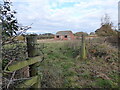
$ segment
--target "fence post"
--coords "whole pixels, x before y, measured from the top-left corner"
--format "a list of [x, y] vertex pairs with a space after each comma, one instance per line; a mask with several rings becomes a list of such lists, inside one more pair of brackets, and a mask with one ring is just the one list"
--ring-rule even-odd
[[0, 89], [2, 90], [2, 23], [0, 21]]
[[82, 35], [82, 39], [81, 46], [81, 59], [86, 59], [87, 58], [86, 53], [85, 41], [85, 37], [86, 36]]
[[[37, 54], [37, 48], [35, 47], [37, 42], [37, 35], [29, 35], [26, 37], [27, 43], [28, 57], [35, 57]], [[40, 79], [39, 72], [38, 68], [40, 63], [35, 63], [35, 64], [28, 66], [30, 67], [29, 71], [30, 69], [30, 77], [32, 77], [38, 75], [39, 76], [38, 81], [35, 85], [34, 84], [32, 88], [36, 88], [40, 88]], [[34, 89], [32, 89], [32, 90], [33, 90]]]

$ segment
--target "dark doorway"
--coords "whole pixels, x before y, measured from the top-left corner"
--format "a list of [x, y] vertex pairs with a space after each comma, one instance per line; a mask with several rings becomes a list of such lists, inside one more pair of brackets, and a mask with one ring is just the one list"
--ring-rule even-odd
[[66, 38], [67, 38], [67, 35], [63, 36]]
[[59, 34], [58, 36], [55, 37], [59, 38]]

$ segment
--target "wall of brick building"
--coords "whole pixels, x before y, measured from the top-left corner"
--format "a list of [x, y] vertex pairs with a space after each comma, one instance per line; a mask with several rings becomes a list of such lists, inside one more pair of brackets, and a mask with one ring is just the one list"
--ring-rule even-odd
[[74, 40], [75, 38], [73, 34], [67, 35], [67, 38], [64, 37], [66, 36], [61, 35], [60, 34], [58, 39], [56, 35], [54, 37], [55, 40]]

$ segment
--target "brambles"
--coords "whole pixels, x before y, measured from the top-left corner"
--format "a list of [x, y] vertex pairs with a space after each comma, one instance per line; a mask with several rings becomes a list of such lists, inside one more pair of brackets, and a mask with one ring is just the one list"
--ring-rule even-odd
[[116, 61], [114, 62], [118, 61], [118, 49], [112, 46], [107, 43], [102, 43], [104, 44], [95, 43], [97, 44], [92, 44], [92, 46], [88, 46], [90, 45], [86, 46], [90, 49], [88, 50], [90, 58], [95, 57], [96, 57], [97, 60], [97, 57], [102, 58], [107, 62], [112, 62]]

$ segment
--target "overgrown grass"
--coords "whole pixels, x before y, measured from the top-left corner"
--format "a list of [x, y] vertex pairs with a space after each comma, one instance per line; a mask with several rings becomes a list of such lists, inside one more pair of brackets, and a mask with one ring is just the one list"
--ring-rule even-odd
[[[51, 88], [49, 87], [58, 88], [67, 88], [71, 87], [80, 88], [94, 87], [95, 88], [116, 88], [118, 87], [117, 82], [118, 84], [118, 76], [117, 53], [112, 53], [114, 52], [118, 52], [113, 48], [106, 44], [95, 44], [98, 46], [94, 47], [93, 47], [95, 43], [91, 44], [87, 43], [88, 46], [87, 47], [88, 58], [85, 60], [81, 60], [78, 58], [76, 57], [80, 55], [80, 41], [68, 42], [68, 41], [66, 42], [49, 43], [45, 43], [45, 47], [43, 51], [44, 51], [45, 55], [44, 54], [45, 59], [41, 64], [41, 72], [43, 72], [44, 79], [43, 77], [42, 82], [42, 87], [45, 88]], [[114, 54], [115, 57], [109, 59], [109, 60], [113, 59], [112, 60], [111, 62], [106, 62], [108, 61], [104, 58], [107, 56], [111, 55]], [[102, 52], [107, 54], [105, 55], [99, 56], [99, 54], [96, 56], [95, 57], [95, 53], [103, 53]], [[96, 50], [96, 52], [90, 53], [90, 50]], [[114, 74], [113, 72], [114, 70]], [[109, 49], [111, 50], [108, 50]]]
[[[79, 58], [81, 51], [80, 53], [80, 49], [81, 41], [71, 41], [48, 43], [39, 43], [40, 46], [37, 47], [41, 48], [39, 49], [38, 50], [39, 55], [43, 55], [40, 51], [44, 52], [44, 61], [40, 64], [40, 66], [39, 71], [42, 72], [43, 76], [41, 82], [42, 88], [118, 88], [118, 79], [119, 75], [118, 68], [119, 67], [118, 62], [118, 52], [117, 48], [113, 47], [107, 43], [103, 43], [102, 39], [99, 43], [97, 39], [95, 39], [92, 41], [86, 40], [87, 58], [88, 59], [82, 60]], [[7, 45], [3, 46], [4, 51], [3, 54], [4, 55], [3, 60], [3, 68], [5, 67], [10, 60], [14, 60], [15, 59], [17, 61], [21, 60], [25, 60], [27, 56], [26, 49], [26, 45], [24, 44], [15, 44], [13, 45]], [[20, 77], [20, 74], [17, 75]]]

